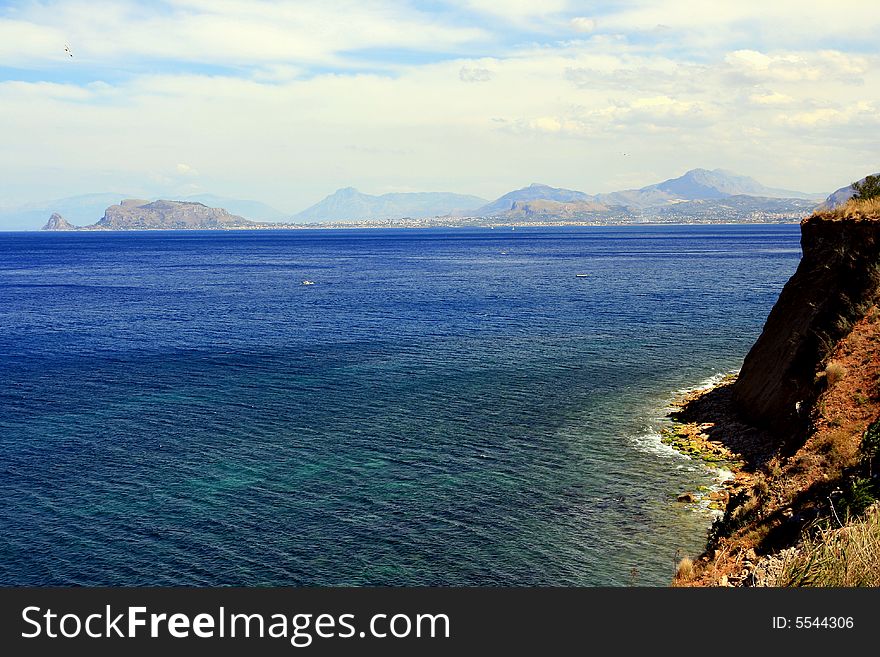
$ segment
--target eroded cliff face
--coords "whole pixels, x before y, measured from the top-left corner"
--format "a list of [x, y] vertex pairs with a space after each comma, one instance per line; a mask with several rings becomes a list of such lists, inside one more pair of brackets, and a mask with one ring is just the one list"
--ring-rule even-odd
[[836, 345], [880, 298], [880, 220], [870, 215], [852, 214], [845, 216], [831, 212], [813, 215], [802, 222], [802, 259], [796, 272], [785, 286], [769, 316], [760, 337], [747, 356], [732, 392], [732, 399], [738, 413], [749, 422], [773, 429], [784, 440], [804, 433], [808, 426], [810, 409], [823, 389], [817, 376], [824, 368]]

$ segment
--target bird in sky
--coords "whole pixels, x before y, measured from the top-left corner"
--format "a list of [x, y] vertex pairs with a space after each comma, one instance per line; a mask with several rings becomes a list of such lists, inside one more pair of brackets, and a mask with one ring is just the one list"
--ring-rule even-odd
[[72, 59], [73, 55], [73, 54], [70, 48], [69, 44], [65, 44], [64, 49], [64, 50]]

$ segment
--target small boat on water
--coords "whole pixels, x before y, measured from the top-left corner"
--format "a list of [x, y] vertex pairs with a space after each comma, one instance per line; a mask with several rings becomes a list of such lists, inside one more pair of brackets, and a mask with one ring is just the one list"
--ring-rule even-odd
[[592, 275], [585, 273], [578, 273], [574, 275], [578, 278], [584, 278], [589, 277]]
[[313, 285], [315, 284], [314, 281], [308, 280], [303, 280], [302, 283], [302, 285]]

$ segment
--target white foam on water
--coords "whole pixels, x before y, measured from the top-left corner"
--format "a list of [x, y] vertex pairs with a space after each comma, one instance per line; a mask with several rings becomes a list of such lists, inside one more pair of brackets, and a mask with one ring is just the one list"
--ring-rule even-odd
[[[647, 427], [640, 433], [627, 436], [630, 443], [641, 452], [664, 458], [681, 460], [674, 467], [678, 470], [686, 470], [690, 472], [701, 470], [710, 474], [713, 480], [705, 493], [701, 494], [698, 503], [691, 506], [695, 513], [717, 517], [723, 516], [723, 511], [709, 507], [712, 502], [709, 498], [711, 493], [723, 490], [726, 482], [734, 479], [734, 473], [726, 468], [707, 464], [700, 459], [696, 459], [675, 449], [670, 445], [663, 443], [661, 434], [656, 428]], [[715, 373], [691, 387], [675, 390], [667, 407], [662, 409], [658, 417], [653, 418], [655, 423], [668, 423], [668, 414], [676, 408], [672, 405], [674, 401], [684, 396], [716, 387], [728, 376], [739, 374], [739, 369]]]
[[718, 372], [710, 376], [693, 386], [674, 390], [671, 397], [662, 412], [664, 417], [676, 409], [675, 403], [682, 398], [698, 392], [706, 391], [716, 387], [728, 376], [735, 376], [739, 374], [740, 370], [736, 369], [722, 372]]
[[654, 430], [647, 429], [643, 432], [635, 435], [631, 435], [626, 438], [640, 451], [665, 458], [676, 458], [689, 459], [689, 457], [674, 449], [673, 447], [662, 442], [662, 438], [660, 433]]
[[734, 479], [735, 477], [734, 472], [725, 468], [719, 467], [717, 468], [713, 468], [716, 476], [716, 480], [719, 486], [721, 486], [725, 483]]
[[701, 381], [694, 386], [675, 390], [674, 393], [677, 396], [710, 389], [718, 385], [728, 373], [722, 372], [718, 372]]

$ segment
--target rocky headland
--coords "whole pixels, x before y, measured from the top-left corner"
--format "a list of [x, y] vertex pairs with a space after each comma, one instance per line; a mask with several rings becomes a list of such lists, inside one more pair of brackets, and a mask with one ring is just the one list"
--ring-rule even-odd
[[210, 207], [198, 202], [161, 200], [151, 202], [145, 200], [128, 199], [107, 207], [102, 218], [93, 224], [79, 227], [72, 225], [57, 213], [53, 213], [41, 230], [48, 231], [61, 231], [130, 230], [189, 229], [205, 230], [210, 229], [230, 229], [253, 228], [272, 225], [258, 223], [230, 213], [224, 209]]
[[133, 199], [128, 199], [107, 208], [102, 218], [95, 224], [85, 228], [90, 229], [129, 230], [167, 229], [206, 229], [246, 227], [254, 224], [254, 222], [232, 214], [221, 208], [212, 208], [197, 202], [160, 200], [152, 202]]

